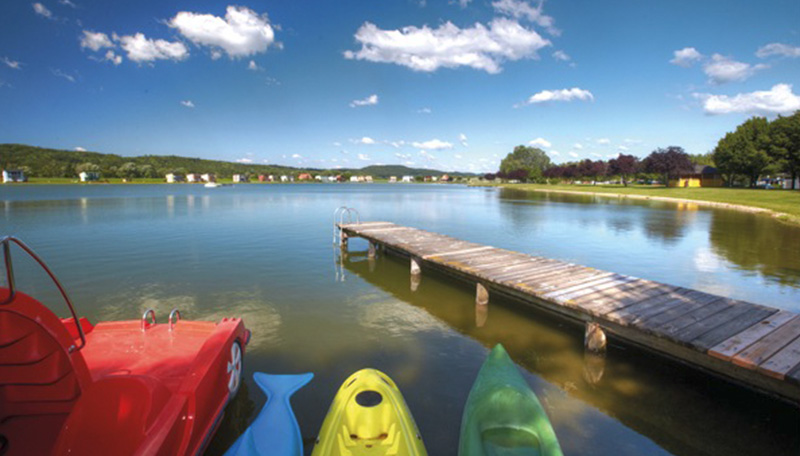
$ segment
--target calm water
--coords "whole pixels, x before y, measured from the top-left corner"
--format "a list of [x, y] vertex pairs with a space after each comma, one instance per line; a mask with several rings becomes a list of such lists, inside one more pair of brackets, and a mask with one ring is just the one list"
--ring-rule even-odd
[[[275, 373], [314, 372], [317, 377], [292, 399], [304, 435], [313, 441], [338, 386], [352, 371], [369, 366], [386, 371], [401, 386], [431, 455], [455, 454], [463, 404], [488, 348], [502, 341], [547, 409], [566, 454], [709, 454], [800, 454], [800, 412], [781, 403], [738, 389], [628, 347], [612, 346], [605, 361], [583, 358], [582, 329], [503, 301], [493, 300], [487, 315], [475, 315], [473, 289], [427, 272], [416, 292], [409, 289], [408, 263], [392, 258], [366, 259], [364, 241], [352, 240], [348, 256], [341, 258], [331, 244], [333, 210], [343, 204], [357, 208], [365, 220], [388, 220], [486, 244], [555, 258], [800, 312], [800, 229], [762, 216], [673, 204], [444, 186], [400, 185], [310, 185], [249, 185], [212, 189], [195, 186], [46, 186], [0, 187], [0, 234], [17, 234], [37, 250], [59, 275], [82, 314], [93, 320], [137, 319], [146, 307], [155, 307], [162, 322], [171, 308], [179, 307], [186, 319], [209, 319], [240, 315], [254, 334], [245, 358], [247, 375], [258, 370]], [[209, 453], [218, 454], [230, 445], [266, 400], [249, 379], [229, 410]], [[17, 260], [19, 288], [43, 299], [54, 299], [53, 290], [32, 266]]]

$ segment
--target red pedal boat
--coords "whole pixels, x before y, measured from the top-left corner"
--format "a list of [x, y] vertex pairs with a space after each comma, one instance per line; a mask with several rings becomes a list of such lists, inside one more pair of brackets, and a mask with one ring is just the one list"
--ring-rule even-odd
[[[79, 318], [62, 286], [40, 258], [25, 244], [13, 237], [0, 238], [8, 288], [0, 287], [0, 455], [193, 455], [202, 453], [216, 430], [226, 406], [239, 389], [244, 349], [250, 334], [240, 318], [227, 318], [217, 323], [180, 320], [179, 311], [173, 310], [167, 323], [157, 324], [153, 310], [147, 310], [141, 320], [91, 323], [85, 318]], [[11, 252], [11, 244], [16, 244], [42, 266], [62, 294], [72, 318], [61, 319], [37, 300], [15, 289]]]

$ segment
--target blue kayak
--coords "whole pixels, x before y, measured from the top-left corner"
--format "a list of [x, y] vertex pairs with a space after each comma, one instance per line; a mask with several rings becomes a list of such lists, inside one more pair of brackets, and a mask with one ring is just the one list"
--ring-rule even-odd
[[254, 380], [267, 396], [267, 401], [256, 419], [224, 455], [229, 456], [264, 456], [268, 455], [281, 456], [303, 456], [303, 445], [302, 438], [296, 418], [291, 408], [290, 399], [291, 395], [309, 382], [313, 377], [313, 373], [308, 373], [296, 375], [273, 375], [257, 372], [254, 376]]

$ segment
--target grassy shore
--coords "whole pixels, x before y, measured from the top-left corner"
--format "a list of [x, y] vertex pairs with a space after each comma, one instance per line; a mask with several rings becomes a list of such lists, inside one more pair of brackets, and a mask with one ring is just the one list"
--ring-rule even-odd
[[486, 183], [476, 185], [491, 186], [498, 186], [528, 191], [568, 193], [596, 194], [610, 196], [652, 199], [662, 200], [693, 201], [698, 203], [756, 212], [766, 212], [784, 221], [800, 224], [800, 191], [729, 188], [667, 188], [660, 186], [631, 186], [625, 187], [621, 185], [557, 185], [535, 184], [500, 184]]

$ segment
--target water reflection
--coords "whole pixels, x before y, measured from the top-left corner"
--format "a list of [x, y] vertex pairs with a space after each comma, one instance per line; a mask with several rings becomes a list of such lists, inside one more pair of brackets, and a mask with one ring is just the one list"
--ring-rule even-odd
[[547, 407], [566, 454], [604, 454], [598, 442], [603, 419], [592, 415], [595, 407], [656, 442], [665, 449], [676, 454], [796, 454], [800, 449], [800, 436], [795, 432], [800, 412], [796, 409], [631, 348], [611, 345], [606, 357], [584, 354], [582, 327], [572, 326], [534, 311], [521, 309], [518, 304], [493, 297], [490, 317], [477, 324], [470, 287], [462, 287], [437, 274], [426, 272], [426, 279], [414, 294], [403, 285], [409, 276], [406, 261], [393, 258], [378, 258], [376, 272], [369, 273], [367, 262], [352, 255], [344, 264], [349, 271], [398, 299], [415, 306], [418, 310], [408, 311], [395, 303], [389, 322], [404, 324], [431, 320], [420, 316], [422, 311], [489, 347], [499, 342], [504, 344], [516, 362], [556, 387], [541, 387], [540, 395]]

